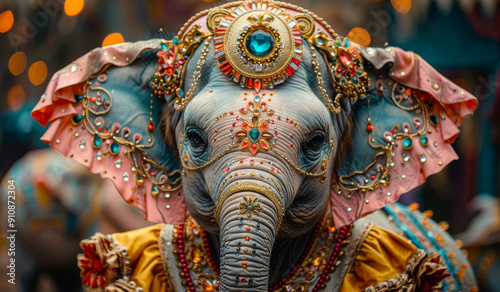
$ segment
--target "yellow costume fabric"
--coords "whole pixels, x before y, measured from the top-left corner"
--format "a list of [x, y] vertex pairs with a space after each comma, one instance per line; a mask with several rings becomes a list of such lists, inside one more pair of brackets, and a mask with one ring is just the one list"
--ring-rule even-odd
[[362, 291], [367, 287], [376, 285], [386, 280], [392, 279], [406, 270], [408, 262], [416, 255], [417, 248], [407, 240], [389, 231], [379, 227], [374, 226], [366, 237], [354, 262], [350, 271], [345, 276], [340, 292], [357, 291]]
[[[417, 248], [405, 239], [387, 230], [374, 226], [367, 235], [359, 250], [350, 270], [345, 277], [340, 292], [361, 291], [370, 286], [376, 285], [386, 280], [395, 278], [399, 274], [405, 272], [409, 261], [416, 255]], [[129, 232], [114, 234], [113, 238], [116, 243], [127, 248], [131, 263], [132, 272], [128, 279], [134, 282], [146, 292], [151, 291], [173, 291], [170, 280], [169, 272], [164, 269], [160, 254], [159, 239], [162, 224]], [[171, 273], [174, 273], [173, 269], [178, 267], [171, 267]]]
[[130, 280], [134, 281], [138, 287], [141, 287], [145, 292], [152, 291], [173, 291], [168, 271], [164, 269], [160, 254], [159, 243], [159, 238], [162, 224], [152, 226], [128, 232], [113, 234], [114, 241], [120, 245], [127, 248], [130, 259], [130, 264], [132, 268], [132, 272], [129, 276]]

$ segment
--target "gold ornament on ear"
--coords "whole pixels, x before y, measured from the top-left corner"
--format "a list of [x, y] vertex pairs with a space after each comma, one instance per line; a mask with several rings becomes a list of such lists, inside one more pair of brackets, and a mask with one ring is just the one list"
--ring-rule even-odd
[[319, 32], [309, 38], [309, 43], [319, 49], [328, 65], [332, 81], [336, 96], [333, 103], [335, 110], [331, 111], [336, 113], [340, 112], [340, 98], [354, 100], [358, 99], [366, 93], [369, 85], [369, 79], [366, 71], [364, 67], [364, 60], [359, 52], [357, 44], [350, 42], [347, 37], [342, 40], [338, 37], [334, 40], [330, 39], [325, 33]]

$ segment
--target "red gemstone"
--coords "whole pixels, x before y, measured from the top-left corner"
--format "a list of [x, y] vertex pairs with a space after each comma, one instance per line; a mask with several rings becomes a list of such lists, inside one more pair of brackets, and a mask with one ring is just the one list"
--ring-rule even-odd
[[257, 93], [259, 93], [259, 92], [261, 88], [261, 83], [260, 79], [256, 79], [254, 82], [254, 87]]
[[154, 129], [154, 125], [151, 123], [149, 123], [148, 128], [149, 131], [153, 131]]
[[351, 67], [350, 66], [352, 62], [352, 59], [346, 51], [342, 50], [341, 50], [339, 58], [342, 64], [347, 67]]
[[167, 68], [166, 71], [167, 75], [171, 76], [171, 74], [172, 76], [174, 72], [172, 68]]
[[370, 132], [373, 131], [374, 127], [370, 122], [367, 126], [367, 130]]
[[258, 149], [258, 145], [254, 143], [252, 143], [250, 149], [252, 154], [255, 155], [257, 153]]

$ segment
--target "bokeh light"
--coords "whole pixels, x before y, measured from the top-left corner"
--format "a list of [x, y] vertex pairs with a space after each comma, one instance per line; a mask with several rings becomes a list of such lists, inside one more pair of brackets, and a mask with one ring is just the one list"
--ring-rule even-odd
[[411, 8], [412, 4], [411, 0], [391, 0], [391, 3], [395, 10], [399, 12], [400, 13], [405, 14], [409, 12]]
[[76, 15], [81, 12], [84, 6], [84, 0], [66, 0], [64, 5], [64, 9], [65, 13], [69, 16], [73, 16]]
[[205, 2], [209, 3], [214, 1], [216, 0], [202, 0]]
[[14, 22], [14, 18], [13, 14], [11, 10], [7, 10], [0, 13], [0, 33], [4, 33], [8, 31], [12, 28]]
[[32, 64], [29, 69], [28, 76], [31, 83], [35, 85], [39, 85], [43, 83], [46, 80], [47, 76], [47, 68], [46, 64], [42, 61], [39, 61]]
[[102, 47], [103, 47], [125, 42], [123, 36], [119, 33], [112, 33], [105, 37], [104, 41], [103, 39]]
[[355, 27], [348, 33], [347, 38], [352, 41], [364, 47], [368, 47], [369, 46], [371, 42], [371, 38], [369, 33], [364, 29], [359, 27]]
[[26, 56], [23, 52], [15, 52], [10, 58], [8, 64], [9, 70], [12, 74], [16, 76], [22, 73], [25, 69], [27, 65], [27, 61]]
[[25, 97], [26, 97], [24, 88], [20, 85], [18, 84], [11, 87], [7, 94], [6, 100], [8, 108], [11, 110], [16, 111], [20, 109], [23, 105], [25, 101]]

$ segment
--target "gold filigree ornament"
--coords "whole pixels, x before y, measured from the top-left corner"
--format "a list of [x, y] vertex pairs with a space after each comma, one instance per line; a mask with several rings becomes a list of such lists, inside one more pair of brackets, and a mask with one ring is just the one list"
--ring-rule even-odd
[[346, 99], [355, 100], [366, 94], [369, 84], [369, 79], [366, 71], [364, 67], [364, 60], [358, 50], [358, 45], [349, 41], [347, 37], [342, 40], [338, 37], [334, 40], [330, 39], [325, 33], [320, 32], [309, 37], [309, 43], [318, 49], [324, 57], [328, 65], [334, 89], [336, 95], [333, 101], [333, 108], [329, 107], [332, 112], [336, 113], [340, 112], [340, 98]]
[[242, 88], [255, 89], [257, 93], [262, 89], [271, 88], [286, 81], [297, 70], [302, 58], [302, 38], [297, 21], [282, 9], [275, 7], [272, 2], [266, 3], [258, 2], [254, 4], [248, 3], [234, 8], [219, 24], [214, 36], [215, 56], [219, 66], [229, 80], [239, 84]]
[[240, 201], [239, 209], [239, 213], [241, 214], [245, 214], [250, 218], [259, 214], [262, 210], [261, 206], [258, 199], [252, 196], [245, 196], [244, 198], [243, 196], [243, 201]]

